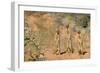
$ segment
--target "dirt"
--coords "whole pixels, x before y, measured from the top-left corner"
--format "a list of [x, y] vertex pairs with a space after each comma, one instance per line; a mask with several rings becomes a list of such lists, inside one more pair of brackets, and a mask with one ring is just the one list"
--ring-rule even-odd
[[83, 55], [80, 55], [80, 54], [76, 52], [72, 53], [67, 53], [67, 52], [63, 54], [54, 54], [52, 49], [48, 48], [44, 53], [44, 58], [46, 58], [46, 60], [64, 60], [68, 59], [66, 60], [71, 59], [86, 59], [90, 58], [90, 56], [89, 52], [90, 54], [89, 50], [86, 51], [88, 52]]

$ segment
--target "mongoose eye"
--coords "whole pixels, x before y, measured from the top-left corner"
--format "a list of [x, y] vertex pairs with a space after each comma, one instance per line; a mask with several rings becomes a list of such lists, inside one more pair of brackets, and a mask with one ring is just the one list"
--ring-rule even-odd
[[65, 28], [69, 28], [69, 24], [65, 26], [67, 27]]
[[78, 31], [78, 35], [79, 34], [82, 32]]
[[59, 29], [57, 32], [58, 36], [59, 34]]
[[83, 28], [86, 28], [87, 26], [88, 25], [84, 25]]

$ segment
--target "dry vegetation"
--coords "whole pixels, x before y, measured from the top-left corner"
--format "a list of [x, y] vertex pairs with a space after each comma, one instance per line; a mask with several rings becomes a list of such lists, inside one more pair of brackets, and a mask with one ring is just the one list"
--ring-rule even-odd
[[44, 12], [26, 11], [24, 13], [24, 46], [24, 61], [37, 61], [52, 60], [56, 60], [73, 59], [85, 59], [90, 58], [90, 15], [88, 14], [82, 14], [66, 13]]

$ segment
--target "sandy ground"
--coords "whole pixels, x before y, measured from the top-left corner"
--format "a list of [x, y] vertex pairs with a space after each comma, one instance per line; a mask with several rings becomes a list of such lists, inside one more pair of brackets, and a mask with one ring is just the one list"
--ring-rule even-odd
[[[61, 60], [74, 59], [86, 59], [90, 58], [90, 54], [89, 50], [86, 51], [88, 52], [83, 55], [81, 54], [80, 56], [80, 54], [76, 52], [72, 53], [67, 53], [67, 52], [63, 54], [59, 54], [58, 56], [58, 54], [54, 54], [52, 48], [51, 50], [50, 48], [46, 50], [44, 54], [44, 58], [46, 58], [46, 60]], [[42, 55], [42, 57], [43, 57], [43, 56]]]

